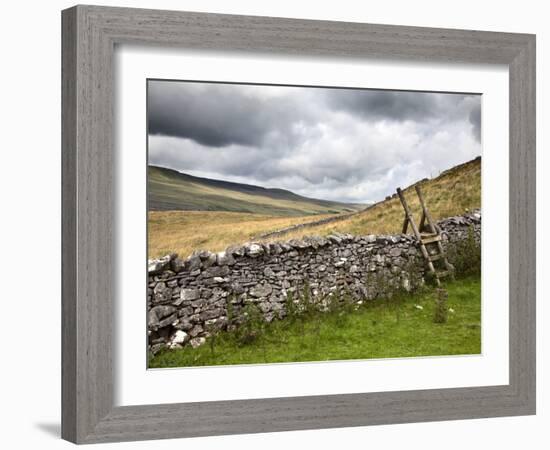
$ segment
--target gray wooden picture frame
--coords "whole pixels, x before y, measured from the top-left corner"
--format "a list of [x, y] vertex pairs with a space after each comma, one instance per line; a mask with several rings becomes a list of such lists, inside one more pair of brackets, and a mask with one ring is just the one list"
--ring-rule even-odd
[[[535, 35], [320, 21], [88, 6], [76, 6], [62, 12], [62, 404], [62, 438], [78, 443], [87, 443], [358, 426], [380, 424], [535, 414]], [[508, 65], [509, 70], [510, 266], [509, 291], [509, 385], [281, 398], [114, 407], [112, 350], [115, 270], [113, 261], [114, 225], [113, 61], [114, 45], [128, 43], [206, 50], [261, 52], [267, 54], [362, 58], [381, 58]]]

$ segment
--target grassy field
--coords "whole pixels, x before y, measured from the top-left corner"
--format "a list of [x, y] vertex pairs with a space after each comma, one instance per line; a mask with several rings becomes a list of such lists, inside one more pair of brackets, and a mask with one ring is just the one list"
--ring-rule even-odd
[[[150, 258], [162, 256], [168, 253], [176, 252], [182, 257], [186, 257], [195, 250], [204, 249], [212, 251], [221, 251], [229, 246], [246, 242], [263, 233], [277, 230], [295, 224], [313, 221], [328, 217], [335, 214], [322, 214], [310, 215], [314, 206], [308, 206], [303, 211], [300, 202], [293, 203], [289, 200], [266, 199], [262, 196], [231, 191], [226, 195], [253, 197], [255, 202], [267, 201], [261, 208], [257, 203], [255, 209], [259, 211], [267, 210], [269, 213], [214, 211], [149, 211], [148, 245]], [[461, 214], [467, 209], [477, 208], [481, 207], [481, 161], [478, 159], [450, 170], [438, 177], [422, 183], [422, 189], [430, 210], [435, 219]], [[385, 234], [400, 233], [403, 221], [403, 210], [398, 198], [393, 198], [378, 204], [366, 211], [340, 221], [290, 232], [276, 239], [288, 239], [312, 234], [325, 235], [335, 232], [343, 232], [355, 234]], [[185, 191], [182, 184], [177, 186], [198, 202], [207, 199], [206, 190], [213, 189], [219, 194], [223, 190], [201, 185], [195, 188], [188, 186], [189, 191]], [[413, 187], [405, 190], [405, 196], [419, 221], [420, 206]], [[281, 206], [281, 202], [287, 205], [291, 203], [296, 208], [291, 215], [283, 216], [274, 214], [273, 204]], [[223, 200], [230, 205], [236, 198], [230, 197]], [[199, 193], [194, 193], [193, 189], [199, 189]], [[246, 185], [241, 185], [240, 189], [245, 189]], [[258, 187], [248, 187], [253, 190]], [[221, 201], [216, 196], [216, 202]]]
[[206, 344], [196, 349], [189, 347], [181, 349], [163, 351], [150, 361], [149, 368], [266, 363], [334, 360], [477, 354], [481, 354], [481, 283], [478, 276], [447, 283], [449, 312], [447, 324], [434, 323], [434, 291], [428, 288], [425, 292], [391, 300], [380, 300], [367, 304], [352, 312], [318, 313], [303, 319], [274, 321], [266, 326], [254, 341], [244, 344], [231, 333], [222, 333], [213, 341], [214, 345]]
[[273, 230], [283, 228], [291, 225], [332, 216], [328, 215], [293, 217], [281, 217], [268, 215], [230, 212], [182, 211], [153, 211], [149, 213], [148, 226], [148, 238], [149, 258], [159, 257], [174, 252], [183, 257], [187, 257], [195, 250], [205, 249], [211, 251], [221, 251], [232, 245], [246, 242], [266, 230]]

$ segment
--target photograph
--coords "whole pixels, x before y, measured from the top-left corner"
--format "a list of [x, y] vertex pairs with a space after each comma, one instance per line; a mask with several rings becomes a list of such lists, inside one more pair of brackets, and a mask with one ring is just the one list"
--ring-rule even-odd
[[147, 79], [147, 367], [151, 369], [200, 366], [289, 363], [467, 355], [482, 355], [481, 234], [482, 94], [464, 92], [433, 92], [333, 86], [299, 86], [183, 80]]

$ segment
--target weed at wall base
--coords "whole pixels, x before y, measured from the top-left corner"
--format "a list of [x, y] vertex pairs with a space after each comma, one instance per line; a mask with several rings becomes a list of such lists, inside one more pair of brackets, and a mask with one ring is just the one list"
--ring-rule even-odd
[[449, 260], [455, 268], [455, 276], [459, 277], [472, 276], [481, 276], [481, 243], [476, 237], [473, 226], [470, 226], [467, 231], [466, 239], [462, 239], [448, 244], [446, 251]]

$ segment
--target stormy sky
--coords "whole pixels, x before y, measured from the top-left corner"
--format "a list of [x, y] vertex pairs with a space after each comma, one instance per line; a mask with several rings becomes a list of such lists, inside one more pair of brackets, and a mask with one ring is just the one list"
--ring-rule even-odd
[[338, 201], [364, 203], [377, 201], [394, 192], [396, 187], [408, 185], [422, 178], [436, 176], [443, 170], [481, 155], [481, 96], [475, 95], [372, 90], [219, 84], [169, 81], [148, 81], [148, 126], [149, 164], [161, 166], [198, 176], [286, 189], [305, 196]]

